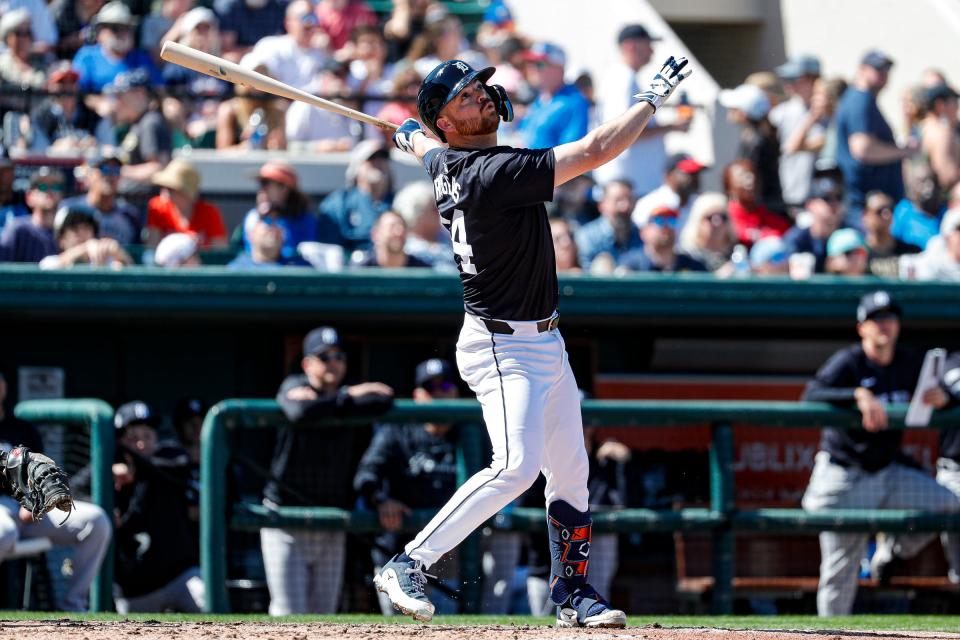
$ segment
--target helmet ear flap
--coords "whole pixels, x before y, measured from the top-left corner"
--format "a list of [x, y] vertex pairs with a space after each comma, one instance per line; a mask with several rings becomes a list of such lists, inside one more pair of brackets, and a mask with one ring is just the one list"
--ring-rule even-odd
[[494, 103], [497, 111], [501, 119], [505, 122], [511, 122], [514, 118], [514, 111], [510, 100], [504, 87], [500, 85], [484, 85], [489, 96]]

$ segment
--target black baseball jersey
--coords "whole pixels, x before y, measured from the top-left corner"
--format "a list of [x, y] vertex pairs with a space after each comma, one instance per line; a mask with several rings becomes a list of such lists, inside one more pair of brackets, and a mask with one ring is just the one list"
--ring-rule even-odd
[[436, 149], [426, 154], [423, 165], [434, 180], [435, 195], [443, 226], [451, 233], [454, 251], [464, 289], [465, 308], [468, 313], [484, 318], [524, 321], [548, 319], [557, 308], [558, 288], [552, 238], [544, 203], [552, 200], [555, 162], [553, 149], [521, 149], [499, 146], [480, 150]]
[[[954, 407], [960, 406], [960, 350], [949, 355], [944, 364], [942, 383], [950, 397], [950, 405]], [[942, 430], [940, 436], [939, 455], [960, 462], [960, 428], [948, 428]]]
[[[859, 387], [867, 388], [883, 403], [908, 403], [919, 377], [922, 362], [920, 356], [909, 348], [898, 346], [889, 366], [880, 366], [867, 358], [860, 344], [839, 350], [823, 365], [805, 389], [803, 395], [804, 400], [829, 402], [840, 406], [855, 407], [854, 390]], [[819, 448], [828, 452], [835, 462], [844, 466], [855, 466], [871, 472], [877, 471], [902, 458], [901, 448], [903, 430], [886, 429], [876, 433], [871, 433], [862, 428], [848, 429], [824, 428]]]

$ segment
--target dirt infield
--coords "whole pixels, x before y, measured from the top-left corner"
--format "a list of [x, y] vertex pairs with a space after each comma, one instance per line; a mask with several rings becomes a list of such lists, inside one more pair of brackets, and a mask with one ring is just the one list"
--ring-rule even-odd
[[562, 640], [585, 638], [592, 640], [612, 639], [663, 640], [689, 639], [696, 640], [902, 640], [910, 639], [939, 640], [960, 640], [960, 634], [937, 632], [882, 632], [828, 630], [786, 631], [764, 630], [733, 630], [690, 628], [664, 628], [654, 625], [617, 630], [561, 630], [545, 626], [469, 626], [313, 623], [309, 624], [190, 622], [175, 623], [140, 621], [101, 622], [65, 620], [0, 622], [0, 639], [104, 640], [127, 639], [142, 640], [210, 640], [223, 638], [230, 640], [378, 640], [382, 638], [425, 638], [431, 640], [525, 640], [529, 638], [548, 638]]

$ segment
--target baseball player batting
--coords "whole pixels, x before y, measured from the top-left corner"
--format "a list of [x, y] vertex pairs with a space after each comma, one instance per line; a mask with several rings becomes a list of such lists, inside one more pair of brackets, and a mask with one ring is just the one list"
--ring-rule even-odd
[[426, 570], [474, 530], [526, 490], [543, 471], [551, 555], [550, 599], [556, 606], [558, 627], [625, 627], [625, 612], [613, 608], [587, 581], [592, 522], [588, 504], [588, 459], [584, 444], [578, 389], [558, 327], [558, 288], [552, 239], [544, 202], [551, 200], [554, 188], [613, 159], [635, 142], [654, 113], [689, 73], [686, 59], [669, 57], [646, 91], [634, 96], [639, 101], [620, 116], [599, 126], [580, 140], [548, 149], [519, 149], [497, 145], [499, 120], [510, 121], [514, 112], [504, 87], [485, 84], [496, 69], [475, 70], [459, 59], [442, 62], [422, 81], [417, 100], [419, 118], [439, 140], [428, 137], [417, 120], [407, 119], [392, 136], [397, 147], [416, 156], [433, 179], [437, 204], [444, 227], [450, 232], [464, 290], [465, 315], [457, 346], [457, 362], [460, 374], [479, 398], [493, 450], [493, 462], [462, 485], [435, 517], [405, 548], [378, 571], [374, 582], [398, 610], [418, 620], [429, 621], [435, 611], [424, 592]]

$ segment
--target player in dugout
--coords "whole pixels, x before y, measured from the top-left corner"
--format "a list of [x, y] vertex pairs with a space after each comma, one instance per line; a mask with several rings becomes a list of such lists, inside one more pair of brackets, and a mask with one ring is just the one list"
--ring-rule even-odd
[[[862, 415], [862, 428], [844, 429], [827, 427], [823, 431], [810, 481], [802, 500], [803, 508], [810, 511], [829, 509], [916, 509], [939, 512], [960, 512], [960, 501], [931, 477], [902, 450], [903, 430], [888, 429], [887, 404], [909, 402], [920, 377], [921, 359], [915, 351], [899, 344], [902, 309], [886, 291], [878, 290], [864, 295], [857, 308], [857, 329], [861, 343], [840, 349], [822, 366], [803, 392], [803, 400], [828, 402], [841, 407], [855, 407]], [[860, 565], [867, 543], [867, 534], [825, 531], [819, 534], [821, 551], [820, 577], [817, 595], [817, 609], [820, 616], [848, 615], [852, 612], [858, 585]], [[910, 558], [923, 549], [935, 533], [880, 536], [871, 564], [873, 577], [884, 583], [889, 577], [894, 558]], [[949, 398], [939, 386], [924, 392], [924, 403], [943, 409]]]
[[551, 553], [550, 600], [557, 606], [557, 627], [624, 627], [627, 619], [587, 582], [592, 527], [587, 486], [589, 463], [584, 443], [578, 389], [558, 327], [558, 286], [552, 237], [544, 203], [552, 199], [555, 188], [613, 159], [636, 141], [654, 114], [689, 73], [686, 59], [669, 58], [646, 90], [636, 95], [637, 102], [620, 116], [597, 127], [581, 139], [547, 149], [519, 149], [497, 145], [498, 122], [513, 119], [513, 109], [504, 87], [485, 84], [495, 71], [493, 67], [475, 70], [459, 59], [440, 63], [424, 80], [418, 94], [418, 115], [434, 137], [428, 136], [417, 120], [407, 119], [393, 136], [397, 147], [414, 155], [432, 177], [442, 224], [450, 232], [464, 290], [465, 316], [457, 347], [458, 371], [479, 399], [493, 450], [493, 462], [462, 485], [437, 515], [408, 545], [381, 568], [374, 582], [399, 611], [420, 620], [432, 620], [434, 609], [424, 591], [426, 570], [483, 523], [526, 490], [542, 471], [546, 479], [547, 524]]

